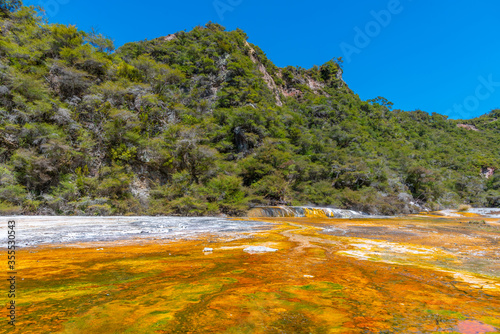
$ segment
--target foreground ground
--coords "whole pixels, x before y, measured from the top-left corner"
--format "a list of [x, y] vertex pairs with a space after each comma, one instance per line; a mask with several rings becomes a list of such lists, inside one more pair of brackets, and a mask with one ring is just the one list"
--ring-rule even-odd
[[[148, 237], [53, 245], [29, 244], [17, 252], [17, 325], [15, 329], [7, 324], [6, 307], [0, 316], [0, 333], [294, 333], [481, 333], [496, 332], [500, 327], [500, 225], [497, 219], [485, 219], [474, 217], [450, 218], [430, 216], [382, 219], [266, 218], [272, 225], [252, 224], [261, 227], [256, 231], [238, 230], [219, 234], [214, 231], [168, 239]], [[249, 253], [243, 250], [249, 246], [264, 246], [278, 250], [270, 253]], [[7, 293], [1, 293], [0, 302], [7, 306]], [[183, 227], [189, 231], [189, 222]]]

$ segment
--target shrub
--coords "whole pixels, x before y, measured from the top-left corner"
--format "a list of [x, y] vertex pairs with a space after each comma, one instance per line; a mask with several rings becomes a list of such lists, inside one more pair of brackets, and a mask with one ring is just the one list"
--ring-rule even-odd
[[83, 95], [86, 90], [91, 84], [87, 74], [85, 72], [64, 66], [60, 63], [55, 62], [50, 69], [49, 82], [51, 87], [63, 100], [70, 99], [75, 96], [80, 97]]
[[470, 210], [471, 208], [471, 206], [469, 205], [462, 204], [460, 205], [459, 206], [457, 210], [459, 212], [466, 212]]
[[105, 216], [110, 215], [114, 212], [113, 211], [112, 207], [108, 204], [95, 204], [88, 206], [85, 211], [86, 216], [87, 215], [94, 216]]
[[275, 171], [273, 174], [265, 176], [260, 180], [252, 185], [252, 187], [257, 195], [260, 195], [267, 199], [271, 205], [282, 204], [288, 204], [291, 195], [290, 188], [290, 184], [287, 182], [282, 173]]
[[64, 48], [75, 48], [83, 44], [84, 38], [84, 33], [80, 31], [74, 26], [71, 25], [67, 26], [60, 24], [55, 24], [50, 26], [51, 34], [53, 39], [52, 46], [52, 51], [55, 56]]
[[130, 190], [130, 186], [134, 177], [131, 173], [127, 172], [125, 168], [117, 165], [114, 165], [110, 167], [102, 167], [99, 174], [99, 183], [97, 188], [97, 192], [100, 196], [107, 197], [114, 199], [123, 199], [131, 196]]
[[171, 201], [167, 204], [169, 211], [175, 214], [183, 216], [194, 216], [211, 215], [215, 214], [219, 211], [216, 203], [209, 203], [194, 197], [190, 196], [184, 196]]
[[18, 73], [14, 76], [11, 86], [11, 91], [25, 97], [27, 101], [33, 101], [40, 100], [44, 99], [47, 95], [47, 90], [39, 79], [32, 78], [34, 76]]
[[22, 207], [11, 203], [11, 202], [0, 201], [0, 214], [3, 215], [12, 215], [21, 214], [23, 210]]
[[234, 176], [220, 175], [208, 182], [203, 192], [204, 192], [207, 199], [212, 203], [217, 203], [221, 212], [230, 215], [240, 215], [245, 212], [248, 208], [247, 204], [249, 199], [242, 185], [242, 180], [238, 177]]

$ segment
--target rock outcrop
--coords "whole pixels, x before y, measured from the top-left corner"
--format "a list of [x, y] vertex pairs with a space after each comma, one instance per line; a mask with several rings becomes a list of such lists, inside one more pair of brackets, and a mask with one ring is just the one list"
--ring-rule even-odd
[[457, 124], [457, 127], [462, 128], [468, 130], [475, 131], [479, 131], [479, 129], [477, 129], [474, 125], [466, 124]]
[[481, 170], [481, 175], [487, 179], [488, 179], [493, 176], [494, 172], [495, 172], [495, 168], [489, 167], [483, 167]]

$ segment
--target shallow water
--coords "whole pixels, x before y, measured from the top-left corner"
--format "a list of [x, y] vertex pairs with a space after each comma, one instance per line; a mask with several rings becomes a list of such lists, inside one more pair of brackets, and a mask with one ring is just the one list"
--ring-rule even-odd
[[[469, 224], [470, 218], [448, 218], [410, 217], [383, 219], [276, 218], [237, 220], [214, 218], [201, 219], [124, 217], [114, 218], [83, 218], [25, 217], [17, 232], [29, 246], [18, 251], [18, 308], [19, 322], [14, 332], [8, 328], [5, 314], [0, 314], [0, 332], [29, 333], [358, 333], [470, 333], [496, 332], [500, 326], [500, 271], [498, 264], [500, 225], [495, 219], [486, 219], [485, 224]], [[278, 250], [273, 252], [245, 252], [249, 248]], [[149, 229], [151, 235], [146, 238], [138, 230]], [[0, 303], [7, 304], [6, 294], [1, 294]], [[85, 229], [93, 230], [90, 242]], [[45, 244], [52, 238], [56, 244]], [[75, 234], [68, 237], [67, 230]]]
[[[59, 216], [55, 217], [47, 216], [17, 216], [4, 219], [14, 219], [17, 224], [17, 242], [20, 247], [28, 247], [52, 244], [67, 244], [83, 242], [93, 242], [96, 246], [101, 242], [119, 240], [131, 240], [141, 238], [170, 239], [191, 238], [201, 234], [217, 233], [217, 234], [250, 232], [260, 229], [268, 229], [271, 224], [257, 221], [239, 220], [211, 217], [131, 217], [71, 217]], [[5, 230], [6, 226], [1, 226], [0, 231]]]

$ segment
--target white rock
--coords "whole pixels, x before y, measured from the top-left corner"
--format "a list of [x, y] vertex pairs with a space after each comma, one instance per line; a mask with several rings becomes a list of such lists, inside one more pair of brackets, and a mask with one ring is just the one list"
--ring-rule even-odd
[[209, 248], [207, 247], [203, 249], [203, 252], [213, 252], [213, 248]]
[[242, 250], [249, 253], [258, 253], [273, 252], [277, 251], [277, 249], [261, 246], [250, 246]]

